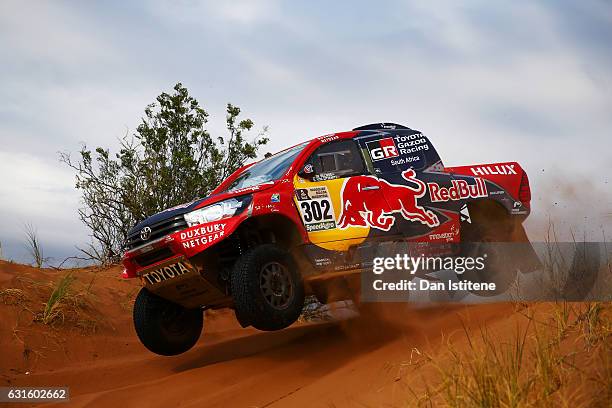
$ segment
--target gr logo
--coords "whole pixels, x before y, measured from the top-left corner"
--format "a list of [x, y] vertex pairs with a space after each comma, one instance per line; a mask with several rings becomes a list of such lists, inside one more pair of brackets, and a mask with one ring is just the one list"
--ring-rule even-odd
[[367, 142], [366, 145], [373, 161], [381, 160], [399, 156], [398, 150], [394, 140], [391, 136], [388, 138], [380, 139], [375, 141]]

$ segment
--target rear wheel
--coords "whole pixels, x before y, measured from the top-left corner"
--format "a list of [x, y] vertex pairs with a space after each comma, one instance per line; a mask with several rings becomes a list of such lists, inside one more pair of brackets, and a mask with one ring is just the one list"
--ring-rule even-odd
[[251, 325], [257, 329], [270, 331], [277, 330], [287, 327], [296, 321], [300, 315], [304, 304], [304, 289], [303, 282], [295, 262], [289, 252], [273, 244], [266, 244], [257, 247], [244, 254], [235, 264], [231, 278], [232, 293], [237, 317], [242, 326]]
[[199, 309], [188, 309], [160, 297], [150, 292], [146, 288], [142, 288], [135, 301], [133, 313], [133, 319], [136, 332], [140, 340], [145, 347], [154, 353], [166, 356], [178, 355], [187, 351], [195, 345], [201, 334], [203, 326], [203, 312]]
[[470, 209], [471, 223], [462, 224], [461, 234], [462, 248], [462, 256], [477, 258], [484, 257], [484, 269], [480, 270], [475, 269], [467, 270], [458, 276], [460, 280], [482, 283], [495, 283], [496, 287], [494, 291], [484, 290], [474, 290], [470, 292], [482, 296], [493, 296], [505, 293], [516, 280], [517, 274], [516, 259], [511, 259], [513, 235], [515, 226], [514, 221], [503, 208], [494, 203], [482, 203], [486, 204], [478, 207], [476, 211]]

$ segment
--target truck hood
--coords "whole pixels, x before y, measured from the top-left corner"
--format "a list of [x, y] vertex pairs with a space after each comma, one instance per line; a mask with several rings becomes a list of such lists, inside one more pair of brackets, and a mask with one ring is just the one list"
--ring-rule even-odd
[[151, 216], [140, 222], [128, 231], [128, 239], [134, 235], [139, 233], [145, 227], [152, 227], [165, 221], [187, 213], [199, 208], [205, 207], [230, 198], [244, 196], [255, 192], [267, 190], [275, 186], [280, 181], [276, 181], [265, 183], [251, 187], [230, 192], [217, 194], [213, 195], [169, 208]]

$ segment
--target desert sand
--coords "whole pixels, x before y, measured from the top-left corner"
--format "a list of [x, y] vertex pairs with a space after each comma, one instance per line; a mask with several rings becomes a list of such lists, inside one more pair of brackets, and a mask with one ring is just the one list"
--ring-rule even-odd
[[[71, 401], [57, 406], [132, 407], [333, 407], [356, 406], [369, 407], [416, 406], [424, 384], [440, 373], [427, 359], [441, 353], [450, 340], [458, 350], [467, 349], [466, 332], [477, 337], [484, 327], [502, 336], [529, 324], [521, 305], [507, 303], [482, 305], [438, 305], [416, 308], [408, 304], [369, 305], [363, 308], [359, 317], [346, 320], [318, 322], [299, 322], [287, 329], [276, 332], [261, 332], [251, 328], [241, 329], [231, 311], [206, 312], [204, 334], [194, 349], [178, 357], [161, 357], [148, 352], [138, 341], [131, 322], [131, 303], [139, 287], [137, 280], [121, 280], [119, 267], [104, 269], [90, 268], [71, 270], [76, 280], [71, 286], [74, 308], [66, 307], [61, 315], [46, 324], [41, 321], [41, 312], [54, 284], [67, 272], [36, 268], [0, 261], [0, 289], [4, 290], [0, 305], [0, 386], [70, 386]], [[553, 307], [548, 304], [530, 306], [537, 311]]]

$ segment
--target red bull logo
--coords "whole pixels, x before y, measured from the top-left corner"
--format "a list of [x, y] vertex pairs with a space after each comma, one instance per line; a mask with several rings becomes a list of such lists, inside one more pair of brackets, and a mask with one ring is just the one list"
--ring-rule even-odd
[[430, 227], [435, 227], [440, 225], [438, 218], [433, 212], [422, 207], [417, 204], [417, 199], [424, 196], [427, 188], [424, 182], [418, 179], [413, 168], [402, 173], [402, 177], [416, 187], [391, 184], [385, 180], [370, 176], [356, 176], [347, 179], [342, 189], [341, 195], [342, 199], [342, 212], [339, 219], [338, 228], [345, 229], [350, 226], [357, 227], [371, 227], [385, 231], [389, 231], [396, 221], [393, 214], [398, 213], [406, 220], [419, 222]]
[[450, 200], [455, 201], [468, 198], [480, 198], [488, 196], [486, 184], [484, 180], [480, 178], [475, 178], [475, 184], [471, 185], [465, 180], [452, 180], [450, 187], [442, 187], [436, 183], [428, 183], [431, 201], [434, 202], [445, 202]]

